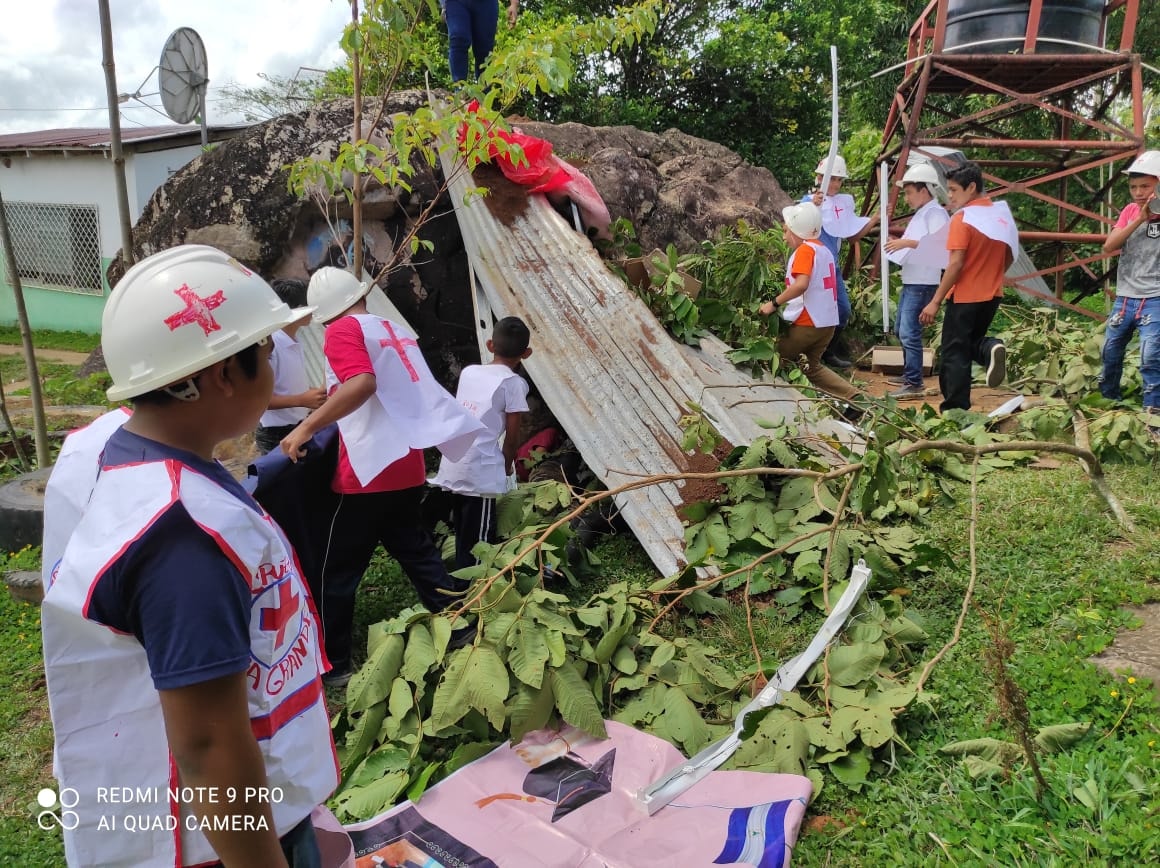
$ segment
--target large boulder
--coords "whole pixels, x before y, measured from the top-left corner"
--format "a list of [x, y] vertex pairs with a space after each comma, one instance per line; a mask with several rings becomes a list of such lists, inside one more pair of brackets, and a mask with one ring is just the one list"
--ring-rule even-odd
[[[320, 193], [302, 200], [288, 190], [288, 166], [305, 157], [333, 158], [353, 126], [353, 101], [337, 100], [262, 123], [210, 150], [176, 173], [151, 198], [133, 232], [137, 258], [180, 243], [204, 243], [218, 246], [266, 277], [305, 277], [320, 264], [319, 249], [329, 247], [329, 264], [350, 242], [350, 237], [326, 241], [342, 234], [351, 211], [345, 199]], [[673, 244], [685, 253], [722, 228], [742, 219], [757, 227], [770, 227], [790, 200], [768, 169], [752, 166], [721, 145], [671, 130], [658, 134], [629, 127], [589, 127], [573, 123], [555, 125], [515, 119], [522, 132], [552, 141], [555, 153], [587, 173], [614, 217], [632, 221], [643, 249]], [[434, 253], [404, 254], [379, 283], [420, 334], [422, 348], [434, 370], [448, 380], [463, 362], [477, 358], [466, 256], [450, 200], [437, 203], [417, 234], [434, 245]], [[418, 159], [410, 192], [369, 184], [364, 201], [363, 247], [374, 262], [387, 263], [418, 217], [439, 193], [441, 177]], [[412, 111], [427, 101], [419, 91], [393, 94], [381, 114], [387, 127], [393, 113]], [[380, 108], [377, 100], [367, 100], [363, 122], [369, 124]], [[109, 272], [114, 284], [124, 271], [118, 256]]]

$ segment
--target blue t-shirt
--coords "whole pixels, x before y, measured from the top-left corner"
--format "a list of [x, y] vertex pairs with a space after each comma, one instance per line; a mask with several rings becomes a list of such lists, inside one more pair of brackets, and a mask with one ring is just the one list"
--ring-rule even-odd
[[[135, 635], [145, 649], [155, 688], [162, 690], [185, 687], [246, 670], [250, 662], [250, 620], [251, 600], [247, 581], [206, 532], [197, 526], [180, 501], [165, 510], [117, 559], [99, 579], [90, 599], [89, 617], [114, 629]], [[102, 468], [150, 461], [177, 460], [210, 479], [259, 513], [261, 509], [222, 465], [140, 436], [121, 428], [110, 437], [100, 461]]]

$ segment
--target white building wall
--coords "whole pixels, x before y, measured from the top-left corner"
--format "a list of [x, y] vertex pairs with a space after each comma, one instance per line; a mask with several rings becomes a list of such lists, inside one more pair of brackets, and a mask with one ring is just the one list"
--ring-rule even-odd
[[10, 154], [11, 167], [0, 167], [0, 184], [5, 202], [27, 202], [61, 204], [94, 205], [98, 208], [101, 251], [101, 256], [110, 257], [121, 247], [112, 160], [100, 154], [69, 152], [69, 156], [34, 152], [31, 157]]
[[185, 147], [134, 154], [127, 163], [130, 208], [135, 222], [155, 191], [175, 173], [201, 154], [203, 150], [199, 144]]

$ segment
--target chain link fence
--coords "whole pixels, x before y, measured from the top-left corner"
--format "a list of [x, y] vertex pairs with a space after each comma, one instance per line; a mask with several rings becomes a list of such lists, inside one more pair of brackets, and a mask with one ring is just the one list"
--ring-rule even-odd
[[18, 272], [22, 282], [42, 287], [80, 293], [102, 295], [99, 217], [97, 206], [90, 205], [20, 202], [6, 202], [4, 206], [10, 232]]

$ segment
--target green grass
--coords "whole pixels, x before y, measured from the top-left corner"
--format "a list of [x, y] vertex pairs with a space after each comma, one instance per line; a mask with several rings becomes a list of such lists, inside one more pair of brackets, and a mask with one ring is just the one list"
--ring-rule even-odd
[[[1155, 863], [1160, 857], [1160, 804], [1158, 704], [1150, 685], [1099, 671], [1087, 658], [1111, 642], [1117, 629], [1129, 621], [1119, 607], [1157, 597], [1157, 507], [1160, 501], [1151, 480], [1154, 467], [1113, 468], [1111, 478], [1141, 526], [1135, 538], [1125, 541], [1082, 475], [1072, 465], [1057, 471], [1024, 471], [992, 474], [981, 487], [977, 608], [969, 614], [962, 639], [935, 669], [927, 689], [938, 696], [927, 707], [908, 712], [901, 733], [906, 746], [879, 756], [878, 777], [860, 794], [830, 782], [809, 809], [816, 829], [803, 834], [794, 856], [797, 865], [1102, 865]], [[985, 737], [1012, 740], [1000, 720], [992, 682], [981, 662], [989, 641], [980, 611], [1005, 623], [1016, 648], [1011, 673], [1026, 693], [1032, 728], [1075, 721], [1092, 722], [1091, 733], [1071, 750], [1041, 759], [1050, 792], [1037, 801], [1030, 772], [1018, 762], [1004, 781], [973, 781], [955, 760], [937, 752], [949, 742]], [[929, 529], [939, 544], [955, 555], [956, 567], [913, 582], [909, 602], [924, 617], [933, 650], [949, 638], [968, 578], [966, 490], [956, 507], [936, 514]], [[1074, 793], [1086, 784], [1091, 807]]]
[[[100, 345], [100, 335], [76, 331], [63, 331], [33, 330], [33, 344], [36, 348], [74, 351], [88, 353]], [[23, 343], [17, 326], [0, 326], [0, 344], [19, 346]]]
[[[0, 865], [37, 866], [58, 866], [64, 864], [62, 840], [59, 831], [43, 831], [36, 824], [36, 796], [41, 788], [55, 785], [51, 773], [52, 734], [48, 711], [41, 651], [39, 608], [33, 605], [13, 600], [6, 590], [0, 591], [0, 783]], [[6, 568], [10, 553], [0, 553], [0, 573]], [[23, 568], [31, 565], [26, 554], [17, 565]]]

